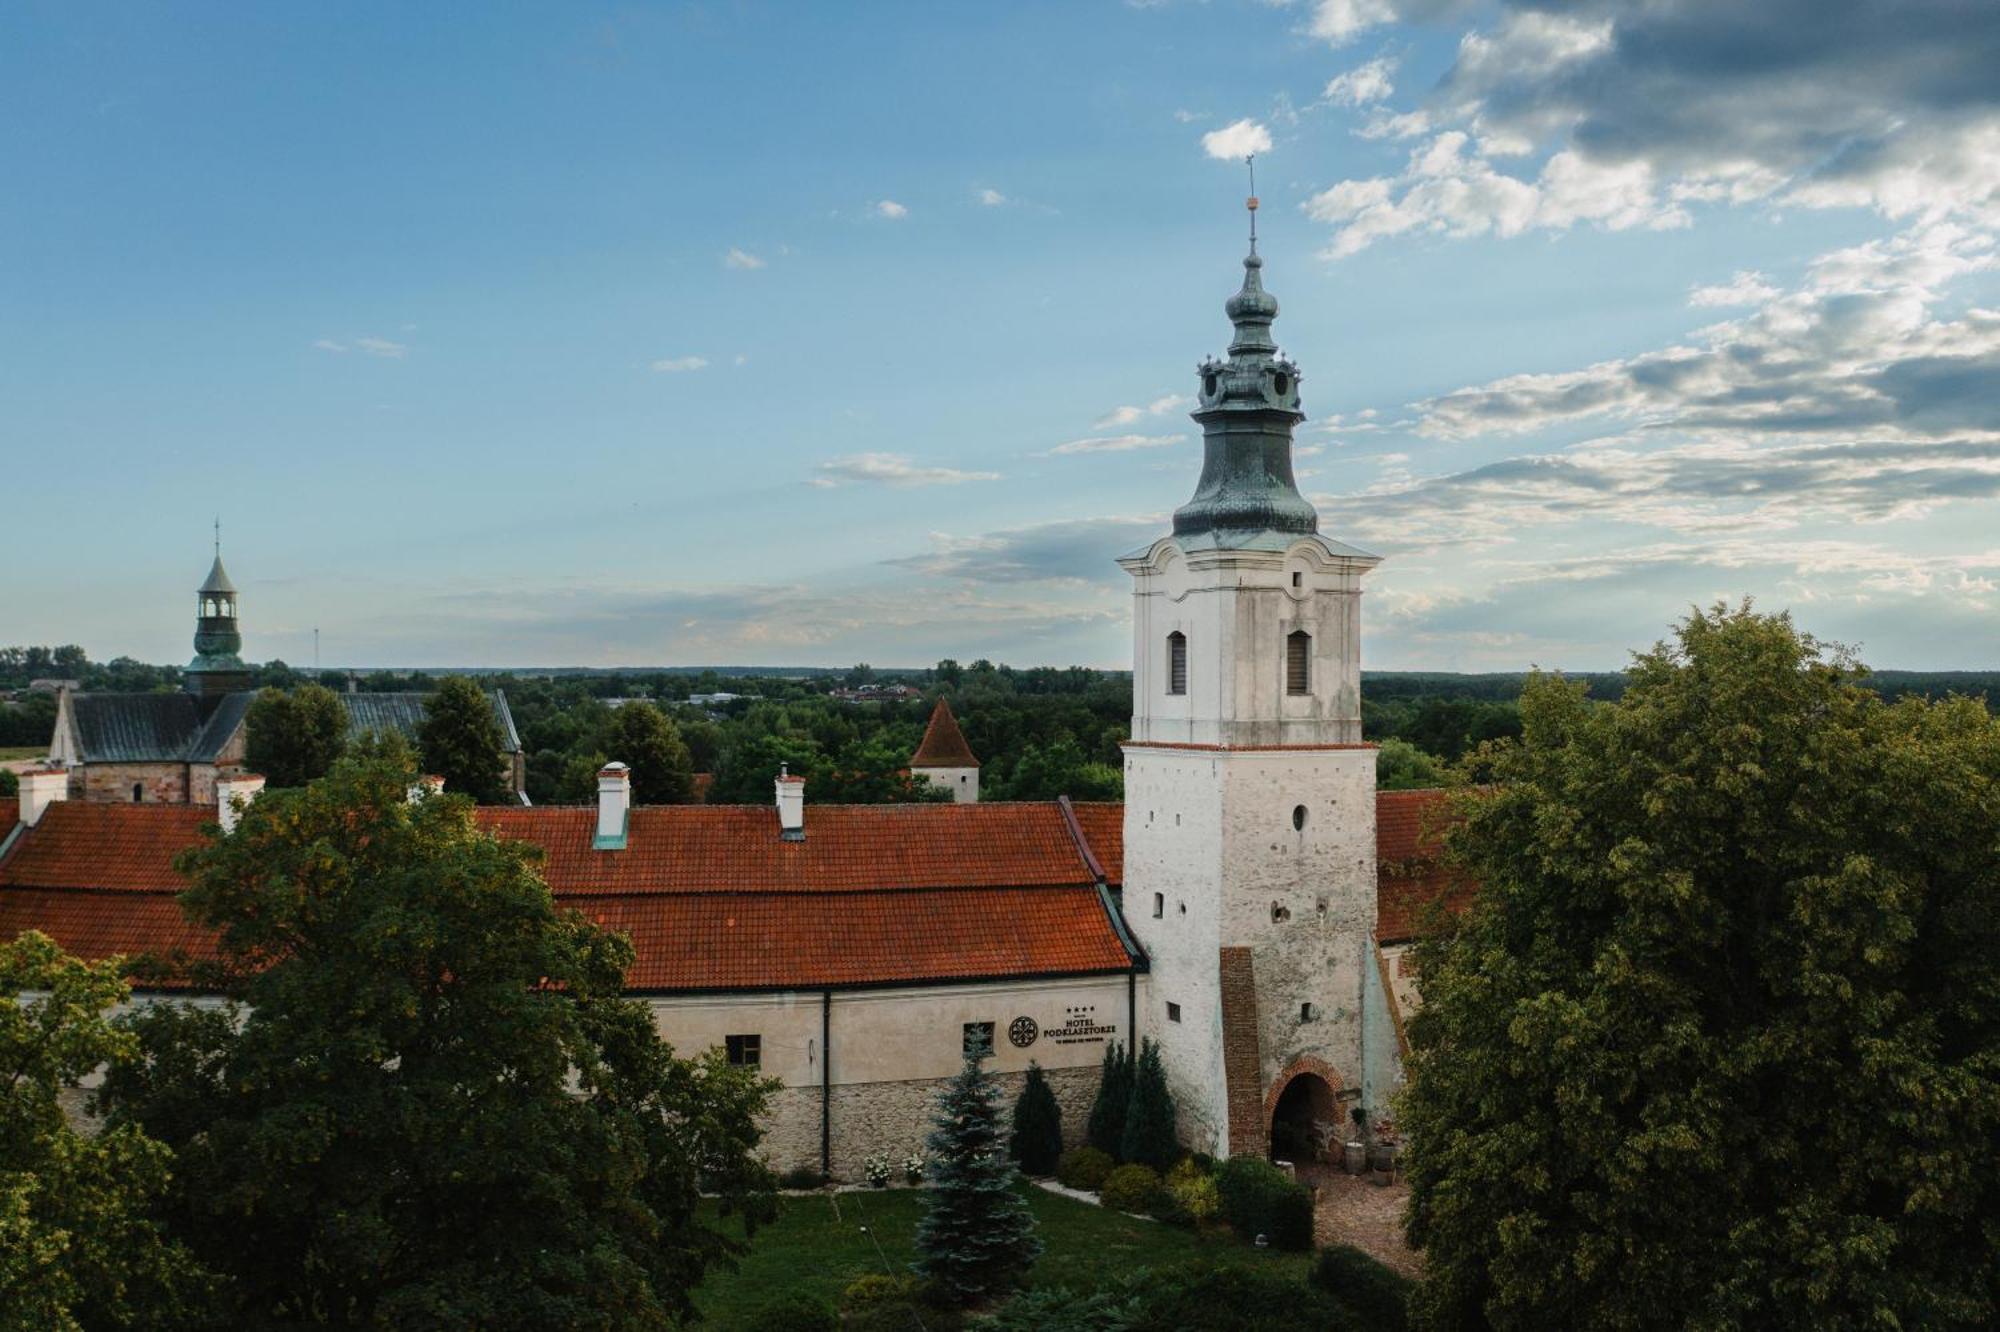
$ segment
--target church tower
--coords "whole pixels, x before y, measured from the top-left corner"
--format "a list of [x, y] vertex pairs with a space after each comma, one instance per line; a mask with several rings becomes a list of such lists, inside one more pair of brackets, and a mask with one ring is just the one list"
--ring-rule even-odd
[[184, 672], [183, 689], [203, 702], [204, 711], [222, 696], [251, 688], [251, 673], [240, 657], [242, 642], [239, 628], [237, 593], [219, 557], [219, 540], [211, 569], [197, 592], [197, 620], [194, 640], [195, 656]]
[[1134, 699], [1131, 738], [1125, 748], [1124, 913], [1151, 961], [1151, 1012], [1138, 1025], [1160, 1043], [1187, 1147], [1222, 1155], [1268, 1150], [1275, 1111], [1293, 1131], [1340, 1132], [1361, 1092], [1376, 893], [1375, 751], [1360, 743], [1359, 583], [1379, 558], [1319, 534], [1317, 511], [1297, 490], [1292, 467], [1293, 431], [1302, 419], [1299, 371], [1271, 339], [1279, 303], [1262, 285], [1252, 197], [1251, 238], [1241, 288], [1224, 306], [1235, 330], [1226, 359], [1198, 367], [1204, 466], [1193, 498], [1174, 513], [1172, 533], [1118, 561], [1134, 577]]

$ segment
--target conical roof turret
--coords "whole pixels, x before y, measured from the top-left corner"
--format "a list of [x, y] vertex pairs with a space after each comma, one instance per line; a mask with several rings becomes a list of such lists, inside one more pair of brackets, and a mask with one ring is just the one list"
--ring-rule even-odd
[[920, 745], [909, 761], [910, 768], [977, 768], [981, 765], [970, 749], [946, 699], [941, 696], [935, 705]]
[[227, 593], [234, 594], [237, 590], [229, 578], [218, 553], [214, 558], [210, 571], [201, 586], [197, 589], [198, 593]]

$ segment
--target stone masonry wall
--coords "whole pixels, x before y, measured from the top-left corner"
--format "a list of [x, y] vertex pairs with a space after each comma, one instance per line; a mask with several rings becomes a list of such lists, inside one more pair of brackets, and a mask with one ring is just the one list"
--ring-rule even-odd
[[177, 763], [94, 763], [84, 767], [81, 797], [88, 801], [130, 803], [134, 785], [142, 787], [142, 803], [186, 803], [189, 798], [187, 783], [187, 764]]
[[[936, 1098], [949, 1079], [920, 1080], [834, 1085], [831, 1120], [832, 1177], [853, 1183], [861, 1179], [866, 1158], [880, 1152], [898, 1164], [904, 1156], [924, 1150]], [[775, 1171], [820, 1167], [820, 1089], [793, 1087], [776, 1092], [765, 1120], [762, 1156]], [[1044, 1070], [1062, 1113], [1064, 1146], [1081, 1144], [1100, 1077], [1097, 1067]], [[1011, 1121], [1012, 1108], [1026, 1081], [1024, 1072], [995, 1075], [1003, 1126]]]

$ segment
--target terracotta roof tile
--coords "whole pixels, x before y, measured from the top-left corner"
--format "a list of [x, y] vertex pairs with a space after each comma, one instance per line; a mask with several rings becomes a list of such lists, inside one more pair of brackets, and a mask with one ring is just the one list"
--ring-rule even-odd
[[1103, 869], [1107, 882], [1114, 886], [1122, 886], [1124, 804], [1116, 802], [1075, 802], [1072, 808], [1083, 836]]
[[978, 768], [980, 764], [970, 749], [946, 700], [940, 696], [934, 708], [921, 743], [909, 763], [910, 768]]
[[178, 891], [185, 884], [171, 866], [175, 855], [198, 839], [200, 828], [217, 817], [213, 806], [104, 803], [63, 800], [48, 805], [34, 828], [24, 829], [14, 849], [0, 865], [0, 886], [15, 886], [136, 891]]
[[1376, 935], [1381, 944], [1405, 942], [1419, 936], [1430, 904], [1442, 898], [1450, 911], [1462, 910], [1477, 886], [1441, 863], [1438, 835], [1449, 816], [1447, 791], [1427, 790], [1377, 792], [1377, 839], [1378, 893]]
[[92, 961], [118, 955], [133, 957], [149, 953], [165, 956], [182, 950], [199, 959], [215, 957], [214, 933], [188, 923], [173, 894], [10, 888], [0, 892], [0, 941], [9, 940], [31, 928], [51, 936], [66, 951]]

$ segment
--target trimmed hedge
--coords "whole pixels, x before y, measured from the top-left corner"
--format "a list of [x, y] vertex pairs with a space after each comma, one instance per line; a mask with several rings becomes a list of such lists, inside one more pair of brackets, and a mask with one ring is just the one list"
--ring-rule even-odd
[[1355, 1325], [1384, 1332], [1404, 1332], [1408, 1325], [1408, 1305], [1414, 1283], [1356, 1247], [1338, 1244], [1320, 1253], [1308, 1280], [1342, 1307]]
[[1159, 1175], [1147, 1165], [1131, 1164], [1113, 1169], [1103, 1182], [1099, 1201], [1104, 1207], [1125, 1212], [1146, 1213], [1155, 1206], [1159, 1195], [1163, 1192]]
[[765, 1332], [838, 1332], [840, 1324], [835, 1312], [828, 1304], [802, 1291], [793, 1291], [766, 1304], [758, 1312], [758, 1326]]
[[1060, 1184], [1073, 1189], [1094, 1192], [1100, 1189], [1116, 1164], [1108, 1153], [1093, 1147], [1079, 1147], [1063, 1153], [1057, 1164], [1057, 1177]]
[[1311, 1247], [1313, 1236], [1313, 1206], [1311, 1192], [1267, 1161], [1257, 1157], [1239, 1156], [1230, 1158], [1221, 1167], [1216, 1178], [1223, 1214], [1239, 1237], [1247, 1241], [1262, 1233], [1275, 1248], [1303, 1251]]

